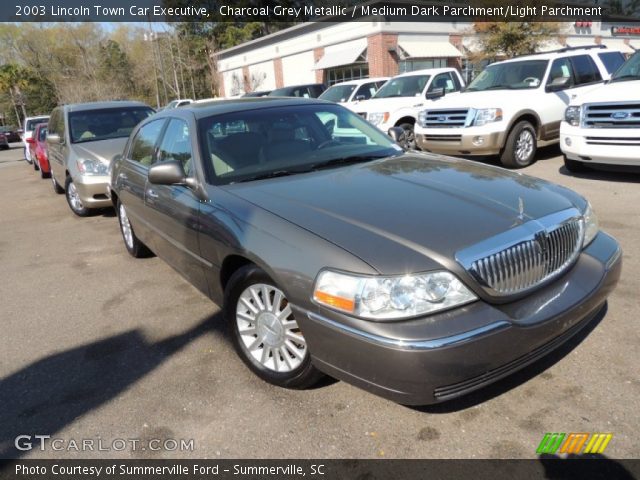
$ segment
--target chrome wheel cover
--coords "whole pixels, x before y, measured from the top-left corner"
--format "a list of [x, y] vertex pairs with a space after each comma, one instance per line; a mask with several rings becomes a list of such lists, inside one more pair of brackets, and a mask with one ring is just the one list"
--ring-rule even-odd
[[241, 293], [236, 306], [236, 322], [241, 341], [252, 360], [257, 364], [274, 372], [282, 373], [291, 372], [300, 366], [305, 359], [308, 353], [306, 342], [293, 315], [291, 308], [283, 292], [274, 286], [263, 283], [251, 285]]
[[132, 228], [125, 209], [122, 203], [119, 208], [119, 217], [120, 225], [124, 240], [126, 245], [129, 249], [133, 249], [134, 245], [133, 233]]
[[68, 195], [69, 202], [72, 208], [76, 211], [80, 211], [84, 208], [76, 187], [74, 183], [70, 182], [68, 186], [67, 197]]
[[528, 130], [525, 129], [520, 132], [517, 139], [515, 148], [515, 152], [516, 158], [519, 163], [526, 163], [530, 157], [533, 151], [534, 145], [534, 139], [532, 133]]

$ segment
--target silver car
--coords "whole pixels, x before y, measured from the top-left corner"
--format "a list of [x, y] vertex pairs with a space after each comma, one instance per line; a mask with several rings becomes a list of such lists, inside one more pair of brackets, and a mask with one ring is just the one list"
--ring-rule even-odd
[[112, 205], [106, 194], [108, 181], [108, 166], [112, 157], [122, 152], [130, 133], [139, 122], [154, 113], [153, 109], [143, 103], [127, 101], [112, 101], [65, 105], [56, 107], [51, 114], [46, 142], [48, 149], [53, 187], [56, 193], [65, 193], [70, 208], [78, 216], [88, 216], [92, 209], [108, 207]]

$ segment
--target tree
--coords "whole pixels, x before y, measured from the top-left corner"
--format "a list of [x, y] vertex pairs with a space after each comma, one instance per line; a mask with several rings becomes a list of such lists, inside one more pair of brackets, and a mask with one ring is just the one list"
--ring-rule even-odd
[[519, 55], [535, 53], [543, 44], [560, 33], [561, 24], [554, 22], [474, 22], [473, 27], [478, 36], [480, 51], [474, 54], [475, 57], [484, 58], [495, 58], [503, 55], [509, 58]]

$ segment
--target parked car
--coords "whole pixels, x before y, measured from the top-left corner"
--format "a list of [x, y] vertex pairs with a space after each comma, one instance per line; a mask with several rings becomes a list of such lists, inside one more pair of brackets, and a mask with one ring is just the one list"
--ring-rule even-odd
[[348, 81], [336, 84], [330, 87], [319, 96], [320, 99], [342, 104], [346, 107], [354, 111], [361, 101], [370, 99], [389, 79], [389, 77], [382, 77], [378, 78], [371, 78]]
[[88, 216], [93, 209], [111, 206], [107, 193], [108, 174], [107, 170], [112, 157], [121, 153], [129, 135], [135, 126], [141, 121], [154, 113], [153, 109], [143, 103], [127, 101], [111, 101], [64, 105], [55, 108], [51, 114], [46, 141], [54, 191], [58, 193], [65, 193], [67, 201], [73, 213], [79, 216]]
[[420, 112], [416, 133], [417, 143], [421, 149], [438, 153], [458, 155], [499, 155], [503, 165], [512, 168], [521, 168], [529, 165], [534, 161], [537, 147], [558, 143], [560, 123], [570, 99], [594, 88], [600, 83], [610, 77], [610, 69], [616, 64], [614, 56], [623, 61], [623, 53], [604, 48], [565, 48], [551, 52], [525, 56], [491, 64], [472, 81], [462, 94], [443, 98]]
[[49, 116], [44, 116], [40, 116], [30, 117], [25, 118], [24, 122], [24, 126], [22, 136], [22, 140], [24, 144], [24, 155], [26, 160], [30, 165], [32, 162], [32, 158], [31, 158], [29, 145], [33, 142], [33, 131], [38, 123], [45, 123], [49, 120]]
[[0, 148], [3, 148], [1, 149], [6, 150], [10, 148], [10, 147], [7, 136], [5, 133], [0, 133]]
[[[162, 112], [136, 126], [122, 156], [114, 157], [111, 170], [111, 196], [127, 251], [136, 258], [153, 251], [221, 307], [230, 330], [230, 338], [243, 361], [259, 377], [276, 385], [293, 388], [309, 387], [325, 373], [404, 404], [427, 404], [457, 397], [495, 381], [527, 365], [562, 344], [595, 319], [619, 278], [622, 256], [616, 240], [599, 230], [595, 215], [586, 199], [564, 187], [495, 167], [419, 152], [407, 153], [383, 133], [346, 108], [323, 101], [295, 99], [254, 99], [208, 104]], [[351, 126], [360, 142], [333, 136], [322, 117], [337, 116], [340, 123]]]
[[245, 93], [242, 97], [262, 97], [267, 96], [269, 95], [271, 91], [270, 90], [266, 90], [264, 91], [257, 91]]
[[33, 161], [34, 170], [39, 170], [42, 178], [50, 178], [50, 168], [48, 160], [46, 141], [47, 129], [47, 123], [41, 123], [36, 126], [33, 135], [35, 141], [31, 146], [32, 149], [31, 154]]
[[20, 134], [20, 130], [15, 127], [11, 126], [4, 126], [0, 128], [0, 133], [4, 133], [7, 138], [7, 141], [11, 143], [18, 142], [22, 141]]
[[576, 172], [586, 170], [587, 165], [598, 164], [640, 166], [640, 52], [633, 55], [619, 70], [615, 72], [609, 82], [572, 100], [566, 111], [560, 130], [561, 146], [564, 156], [564, 164], [569, 171]]
[[464, 81], [458, 71], [453, 68], [439, 68], [414, 71], [395, 76], [382, 86], [370, 100], [361, 101], [354, 110], [385, 133], [394, 126], [401, 127], [405, 132], [402, 143], [405, 148], [415, 149], [416, 145], [414, 133], [414, 126], [416, 122], [419, 110], [425, 106], [436, 92], [450, 93], [457, 92], [464, 86]]
[[267, 96], [286, 97], [318, 98], [326, 89], [326, 85], [319, 83], [314, 84], [296, 85], [276, 89], [270, 92]]

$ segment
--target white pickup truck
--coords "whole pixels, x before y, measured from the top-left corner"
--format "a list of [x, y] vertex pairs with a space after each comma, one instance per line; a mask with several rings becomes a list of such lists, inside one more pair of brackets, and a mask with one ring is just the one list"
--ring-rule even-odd
[[565, 117], [560, 130], [561, 146], [564, 156], [565, 167], [570, 171], [575, 172], [584, 170], [588, 164], [604, 164], [640, 166], [640, 52], [637, 52], [614, 74], [608, 83], [572, 100], [565, 113]]
[[416, 148], [414, 133], [414, 128], [417, 118], [418, 112], [429, 103], [429, 98], [460, 91], [465, 82], [455, 68], [438, 68], [414, 71], [401, 74], [390, 79], [381, 87], [371, 99], [361, 101], [351, 109], [386, 133], [392, 127], [400, 127], [405, 130], [404, 141], [404, 147], [412, 149]]
[[559, 142], [560, 124], [567, 106], [577, 96], [598, 87], [605, 80], [625, 61], [621, 52], [604, 48], [574, 48], [568, 47], [556, 51], [525, 56], [491, 64], [473, 80], [462, 93], [445, 97], [427, 107], [420, 112], [415, 131], [417, 144], [421, 149], [438, 153], [456, 155], [499, 155], [503, 165], [512, 168], [525, 167], [534, 161], [537, 147]]

